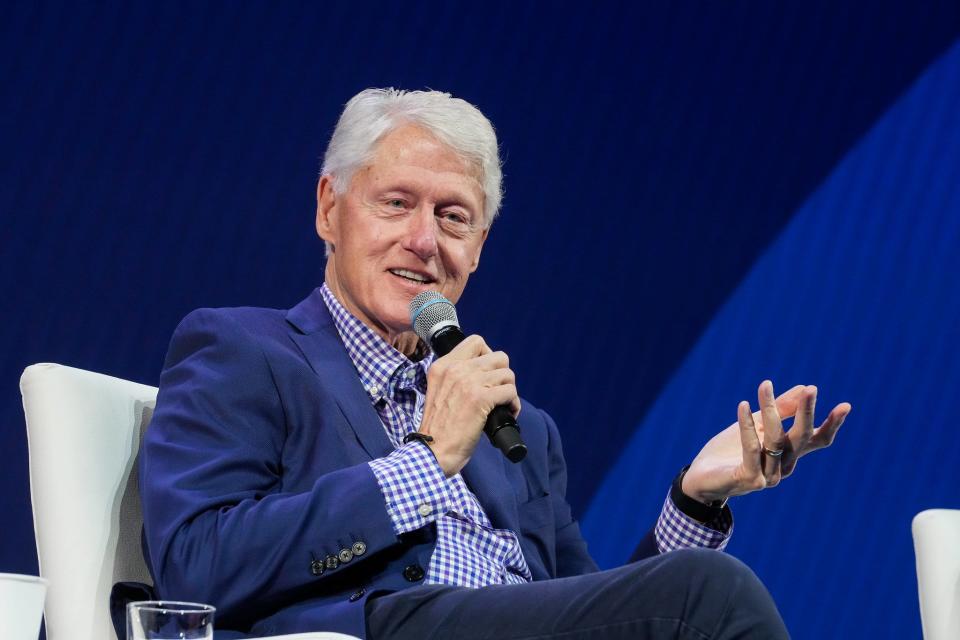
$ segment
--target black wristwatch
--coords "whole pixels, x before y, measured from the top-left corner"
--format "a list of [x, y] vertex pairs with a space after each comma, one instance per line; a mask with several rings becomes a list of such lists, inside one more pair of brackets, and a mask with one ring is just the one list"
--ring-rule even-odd
[[674, 504], [682, 513], [702, 523], [709, 523], [721, 515], [727, 503], [727, 499], [714, 501], [708, 504], [703, 503], [688, 496], [682, 490], [682, 480], [691, 465], [687, 465], [680, 472], [674, 480], [672, 484], [670, 496]]

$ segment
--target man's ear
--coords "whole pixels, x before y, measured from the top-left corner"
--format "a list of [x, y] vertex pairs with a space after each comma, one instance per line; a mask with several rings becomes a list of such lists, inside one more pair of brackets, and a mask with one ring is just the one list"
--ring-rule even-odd
[[325, 175], [320, 178], [317, 188], [317, 207], [315, 224], [317, 233], [321, 239], [335, 246], [337, 241], [337, 197], [334, 190], [333, 180], [331, 176]]
[[479, 263], [480, 256], [482, 249], [484, 243], [487, 238], [489, 231], [489, 227], [482, 231], [481, 237], [478, 245], [475, 250], [474, 258], [469, 271], [471, 274], [475, 272], [478, 267]]

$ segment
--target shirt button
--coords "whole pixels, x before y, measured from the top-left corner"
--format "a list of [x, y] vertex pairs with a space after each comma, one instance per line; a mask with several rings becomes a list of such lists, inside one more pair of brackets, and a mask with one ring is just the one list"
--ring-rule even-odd
[[354, 556], [362, 556], [366, 552], [367, 548], [366, 544], [361, 541], [356, 541], [352, 546], [352, 552]]
[[418, 513], [423, 517], [427, 517], [432, 514], [433, 510], [429, 504], [423, 504], [418, 507]]
[[416, 371], [413, 369], [408, 369], [404, 374], [407, 379], [413, 379], [416, 375]]
[[368, 389], [370, 394], [374, 395], [375, 396], [379, 394], [380, 390], [379, 386], [374, 384], [375, 385], [371, 385]]

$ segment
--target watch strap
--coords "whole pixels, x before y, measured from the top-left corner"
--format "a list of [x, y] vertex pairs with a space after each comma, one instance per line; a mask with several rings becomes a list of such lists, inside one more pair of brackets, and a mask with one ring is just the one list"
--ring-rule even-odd
[[672, 482], [670, 497], [678, 509], [686, 515], [702, 523], [709, 523], [721, 515], [727, 503], [727, 499], [715, 501], [709, 504], [703, 503], [683, 493], [682, 488], [682, 481], [685, 474], [689, 469], [691, 465], [686, 465]]

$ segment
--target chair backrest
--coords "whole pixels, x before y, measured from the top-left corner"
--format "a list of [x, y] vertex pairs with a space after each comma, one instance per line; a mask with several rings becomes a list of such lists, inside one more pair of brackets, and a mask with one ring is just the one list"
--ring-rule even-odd
[[61, 365], [44, 363], [27, 367], [20, 380], [28, 437], [31, 493], [40, 572], [49, 582], [45, 611], [47, 640], [101, 640], [115, 638], [108, 605], [110, 591], [114, 581], [152, 582], [140, 546], [142, 515], [137, 482], [137, 455], [145, 428], [152, 417], [157, 388]]
[[932, 509], [921, 512], [914, 517], [912, 527], [915, 549], [921, 618], [925, 640], [954, 640], [960, 637], [960, 510]]

